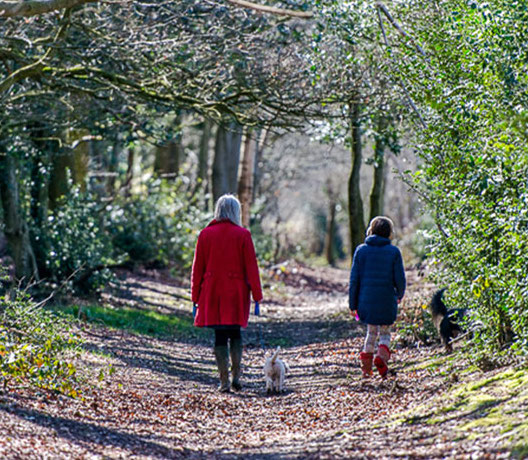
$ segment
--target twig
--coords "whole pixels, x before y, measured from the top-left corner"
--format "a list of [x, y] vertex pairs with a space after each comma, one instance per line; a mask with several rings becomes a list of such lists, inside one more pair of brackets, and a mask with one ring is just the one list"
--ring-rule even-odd
[[313, 13], [280, 8], [262, 5], [245, 0], [227, 0], [228, 2], [242, 7], [276, 15], [284, 16], [288, 16], [301, 18], [308, 19], [313, 17]]
[[32, 306], [33, 309], [36, 309], [42, 306], [54, 297], [71, 279], [83, 268], [84, 264], [70, 274], [66, 280], [64, 280], [58, 288], [51, 292], [49, 296], [40, 302]]

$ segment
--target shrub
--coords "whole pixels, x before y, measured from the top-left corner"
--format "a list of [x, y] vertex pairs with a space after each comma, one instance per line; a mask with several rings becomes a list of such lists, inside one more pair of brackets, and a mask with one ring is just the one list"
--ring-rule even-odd
[[57, 284], [71, 278], [67, 285], [73, 290], [85, 292], [104, 287], [112, 277], [109, 267], [128, 260], [141, 263], [158, 263], [166, 265], [173, 261], [185, 269], [191, 265], [198, 231], [207, 222], [206, 215], [183, 188], [183, 181], [172, 182], [153, 180], [146, 184], [146, 193], [117, 199], [110, 204], [103, 205], [96, 195], [74, 187], [63, 199], [60, 206], [48, 218], [48, 222], [41, 228], [32, 229], [40, 246], [47, 277]]
[[26, 384], [57, 391], [75, 398], [80, 395], [75, 365], [66, 358], [75, 348], [79, 342], [77, 337], [72, 333], [69, 322], [63, 317], [43, 309], [30, 300], [26, 294], [18, 292], [15, 299], [11, 300], [7, 297], [0, 297], [0, 371], [4, 387], [11, 385]]
[[165, 265], [171, 262], [175, 262], [184, 267], [191, 266], [198, 231], [207, 223], [207, 214], [200, 209], [189, 192], [183, 190], [183, 180], [172, 182], [156, 179], [146, 184], [146, 193], [108, 207], [110, 212], [107, 218], [107, 225], [113, 237], [113, 243], [118, 251], [126, 252], [132, 261], [145, 263], [152, 262], [158, 262]]
[[434, 326], [431, 315], [427, 307], [427, 303], [415, 302], [407, 308], [400, 310], [399, 317], [397, 321], [398, 338], [396, 340], [402, 345], [414, 345], [418, 343], [429, 345], [438, 338], [438, 334]]
[[[63, 198], [61, 205], [53, 214], [48, 217], [48, 222], [43, 228], [33, 230], [38, 233], [40, 242], [45, 249], [45, 265], [49, 275], [54, 282], [60, 282], [72, 277], [69, 284], [71, 288], [77, 281], [77, 286], [86, 291], [96, 289], [105, 285], [111, 277], [111, 273], [103, 267], [115, 263], [120, 254], [114, 250], [111, 237], [106, 230], [102, 216], [104, 208], [94, 194], [81, 192], [79, 188], [74, 187], [67, 196]], [[91, 275], [86, 277], [87, 273]]]
[[[526, 134], [527, 106], [517, 102], [525, 97], [528, 80], [524, 62], [526, 35], [528, 31], [525, 8], [518, 2], [498, 1], [494, 4], [448, 0], [439, 7], [426, 5], [423, 16], [411, 25], [417, 41], [427, 47], [427, 65], [420, 59], [408, 60], [405, 71], [408, 81], [414, 81], [409, 90], [426, 118], [427, 126], [418, 136], [416, 148], [423, 160], [423, 167], [414, 177], [416, 188], [429, 207], [438, 227], [431, 245], [431, 255], [439, 268], [441, 285], [449, 286], [449, 296], [457, 306], [470, 308], [480, 326], [473, 342], [489, 354], [505, 348], [528, 351], [528, 219], [528, 144]], [[498, 15], [502, 22], [512, 24], [511, 33], [506, 38], [495, 22]]]

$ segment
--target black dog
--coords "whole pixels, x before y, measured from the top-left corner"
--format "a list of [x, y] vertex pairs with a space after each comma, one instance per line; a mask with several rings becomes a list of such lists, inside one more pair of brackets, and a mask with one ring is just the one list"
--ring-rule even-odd
[[434, 294], [430, 303], [429, 306], [432, 316], [433, 322], [437, 330], [443, 344], [448, 352], [452, 352], [452, 347], [451, 340], [465, 331], [459, 323], [464, 317], [466, 313], [466, 309], [447, 309], [447, 308], [442, 299], [445, 289], [441, 289]]

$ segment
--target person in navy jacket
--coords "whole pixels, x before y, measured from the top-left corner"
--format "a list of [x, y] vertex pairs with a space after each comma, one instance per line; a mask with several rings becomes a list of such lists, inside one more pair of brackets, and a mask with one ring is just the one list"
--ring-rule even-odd
[[[377, 216], [370, 222], [365, 243], [357, 247], [353, 259], [350, 278], [349, 293], [349, 307], [353, 316], [359, 317], [361, 321], [367, 325], [367, 334], [362, 352], [360, 354], [361, 369], [364, 377], [372, 376], [372, 366], [373, 362], [382, 377], [386, 377], [388, 370], [387, 364], [390, 358], [390, 326], [396, 321], [398, 306], [404, 295], [406, 286], [405, 273], [401, 254], [399, 249], [390, 243], [394, 233], [394, 226], [392, 220], [383, 216]], [[379, 340], [376, 356], [374, 356], [378, 334]]]

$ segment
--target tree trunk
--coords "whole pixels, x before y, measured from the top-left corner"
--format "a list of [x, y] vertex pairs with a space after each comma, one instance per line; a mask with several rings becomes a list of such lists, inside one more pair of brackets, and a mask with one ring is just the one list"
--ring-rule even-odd
[[270, 131], [269, 128], [265, 128], [257, 137], [257, 139], [254, 163], [254, 169], [253, 176], [254, 174], [253, 184], [253, 194], [252, 201], [254, 202], [260, 193], [260, 183], [261, 175], [260, 162], [264, 148], [268, 139]]
[[49, 208], [52, 210], [56, 209], [59, 204], [61, 198], [67, 194], [69, 189], [68, 171], [71, 171], [73, 164], [73, 158], [70, 152], [62, 152], [52, 154], [51, 164], [50, 181], [48, 190], [49, 198]]
[[82, 141], [81, 139], [89, 134], [87, 130], [81, 129], [71, 129], [66, 134], [66, 143], [71, 144], [80, 141], [73, 149], [54, 154], [52, 160], [49, 190], [49, 206], [51, 210], [55, 209], [63, 196], [67, 195], [69, 188], [69, 182], [80, 186], [81, 191], [86, 191], [86, 180], [88, 172], [90, 145], [89, 141]]
[[201, 184], [203, 189], [207, 192], [208, 184], [208, 180], [209, 148], [210, 139], [211, 137], [212, 125], [211, 120], [205, 119], [203, 124], [202, 135], [200, 141], [198, 157], [198, 178]]
[[34, 252], [39, 274], [44, 277], [48, 277], [48, 271], [46, 263], [49, 247], [47, 239], [47, 223], [49, 204], [49, 178], [47, 172], [49, 163], [47, 157], [49, 150], [44, 152], [38, 157], [33, 159], [31, 170], [31, 194], [30, 213], [33, 224], [33, 228], [30, 232], [30, 238]]
[[161, 177], [170, 179], [174, 179], [178, 176], [180, 167], [184, 158], [184, 150], [182, 140], [182, 119], [181, 114], [178, 114], [174, 122], [174, 129], [176, 133], [172, 140], [165, 145], [156, 149], [155, 153], [154, 172]]
[[242, 225], [248, 229], [250, 225], [250, 212], [252, 201], [253, 193], [254, 168], [256, 149], [257, 151], [257, 141], [252, 136], [252, 131], [248, 129], [245, 137], [243, 158], [241, 164], [241, 171], [238, 188], [238, 196], [241, 203], [241, 215]]
[[15, 266], [15, 275], [17, 279], [23, 280], [23, 284], [27, 284], [32, 280], [39, 280], [37, 265], [31, 245], [28, 228], [23, 216], [20, 204], [20, 195], [17, 178], [17, 162], [12, 156], [0, 154], [0, 197], [4, 214], [4, 232], [6, 236], [11, 254], [14, 260]]
[[221, 196], [228, 193], [237, 193], [238, 168], [239, 164], [242, 132], [242, 127], [234, 123], [228, 126], [220, 125], [217, 130], [215, 144], [215, 154], [213, 163], [212, 180], [212, 188], [214, 203]]
[[119, 159], [121, 151], [122, 141], [117, 133], [114, 139], [114, 141], [109, 155], [107, 167], [108, 175], [106, 183], [106, 193], [110, 196], [114, 196], [116, 189], [116, 184], [118, 176], [119, 166]]
[[334, 196], [331, 194], [329, 201], [329, 210], [327, 220], [325, 243], [325, 256], [328, 264], [335, 267], [335, 244], [336, 222], [336, 212], [337, 204]]
[[136, 152], [134, 148], [129, 148], [127, 156], [127, 169], [125, 181], [124, 186], [125, 196], [129, 197], [131, 195], [132, 185], [133, 187], [134, 173], [135, 162], [136, 156]]
[[363, 205], [361, 194], [360, 185], [362, 158], [360, 111], [359, 104], [353, 104], [351, 115], [351, 149], [352, 165], [348, 185], [349, 211], [350, 243], [351, 254], [353, 255], [356, 247], [363, 243], [365, 236], [365, 229]]
[[387, 125], [387, 119], [381, 115], [378, 117], [378, 125], [377, 129], [378, 133], [374, 150], [374, 170], [373, 183], [370, 195], [370, 220], [377, 216], [383, 215], [384, 209], [384, 197], [385, 175], [385, 145], [383, 136]]

